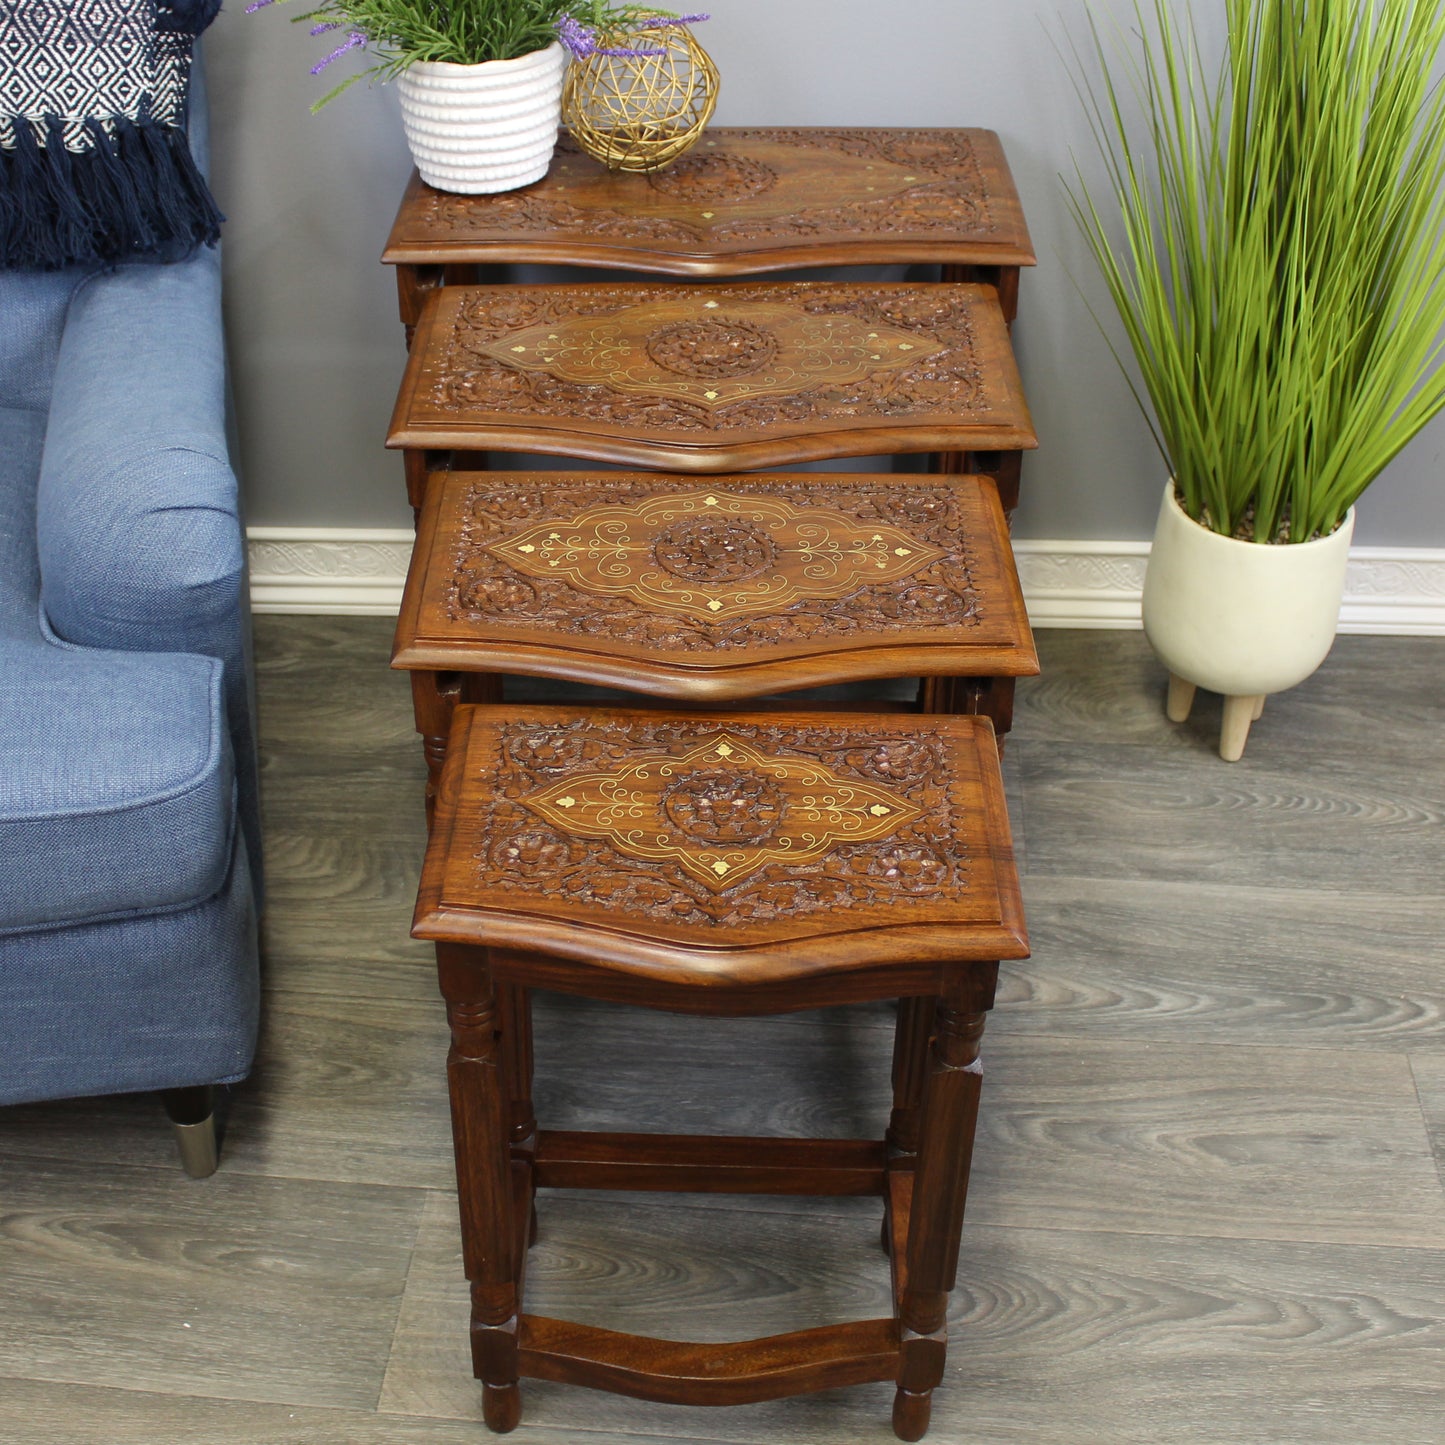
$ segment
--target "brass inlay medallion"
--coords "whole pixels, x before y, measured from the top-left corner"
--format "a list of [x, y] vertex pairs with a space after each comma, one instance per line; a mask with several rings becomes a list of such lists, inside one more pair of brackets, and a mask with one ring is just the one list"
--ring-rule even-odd
[[814, 310], [782, 302], [745, 300], [707, 301], [695, 296], [684, 300], [643, 302], [604, 316], [570, 316], [507, 333], [477, 347], [477, 352], [513, 370], [544, 373], [560, 380], [688, 401], [709, 410], [752, 398], [796, 394], [823, 383], [837, 388], [909, 367], [947, 349], [942, 342], [881, 320], [872, 323], [846, 312]]
[[778, 611], [799, 598], [846, 597], [861, 587], [905, 578], [945, 558], [946, 553], [893, 524], [860, 520], [831, 509], [798, 506], [776, 497], [701, 491], [591, 508], [566, 520], [548, 519], [486, 548], [517, 571], [536, 577], [562, 577], [584, 592], [625, 596], [646, 607], [709, 621]]
[[521, 804], [567, 835], [604, 840], [627, 857], [675, 864], [716, 891], [730, 888], [770, 864], [794, 866], [815, 861], [841, 845], [868, 842], [890, 835], [917, 819], [922, 810], [894, 790], [850, 777], [810, 758], [767, 755], [739, 737], [721, 731], [681, 755], [661, 750], [639, 756], [614, 770], [573, 776], [518, 799]]

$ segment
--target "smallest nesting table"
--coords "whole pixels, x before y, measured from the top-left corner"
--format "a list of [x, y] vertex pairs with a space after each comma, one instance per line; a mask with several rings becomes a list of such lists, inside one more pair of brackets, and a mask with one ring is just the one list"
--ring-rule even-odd
[[[947, 1300], [954, 1282], [981, 1080], [979, 1046], [1001, 959], [1028, 955], [992, 726], [984, 719], [934, 716], [651, 712], [464, 706], [456, 712], [413, 932], [435, 942], [453, 1042], [448, 1062], [466, 1274], [472, 1283], [472, 1353], [490, 1428], [507, 1432], [520, 1421], [519, 1378], [541, 1378], [675, 1403], [724, 1406], [878, 1380], [895, 1382], [894, 1431], [905, 1441], [922, 1437], [944, 1368]], [[895, 1293], [893, 1315], [724, 1345], [652, 1339], [525, 1313], [524, 1278], [538, 1188], [880, 1196]], [[901, 998], [888, 1136], [874, 1140], [715, 1137], [538, 1130], [532, 1107], [529, 990], [536, 987], [663, 1010], [717, 1016], [779, 1013], [853, 1001]]]

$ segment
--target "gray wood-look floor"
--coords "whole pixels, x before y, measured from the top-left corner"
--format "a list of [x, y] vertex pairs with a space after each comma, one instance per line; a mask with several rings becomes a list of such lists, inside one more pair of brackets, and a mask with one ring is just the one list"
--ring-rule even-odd
[[[930, 1438], [942, 1445], [1204, 1442], [1234, 1445], [1439, 1445], [1445, 1423], [1445, 642], [1344, 638], [1319, 676], [1270, 704], [1238, 766], [1216, 758], [1217, 698], [1181, 729], [1162, 719], [1162, 675], [1137, 633], [1042, 633], [1044, 677], [1024, 687], [1007, 764], [1035, 956], [1008, 969], [985, 1049], [988, 1078], [947, 1370]], [[257, 624], [270, 897], [264, 1042], [255, 1076], [231, 1097], [221, 1172], [207, 1182], [184, 1179], [154, 1100], [87, 1100], [0, 1111], [0, 1441], [8, 1445], [462, 1445], [486, 1439], [468, 1363], [443, 1074], [445, 1035], [427, 951], [406, 937], [422, 842], [421, 771], [404, 680], [386, 671], [390, 625], [378, 619], [262, 617]], [[528, 1292], [532, 1308], [654, 1333], [721, 1340], [888, 1310], [875, 1202], [573, 1195], [547, 1199]], [[552, 1126], [851, 1133], [881, 1128], [891, 1035], [886, 1008], [720, 1024], [547, 998], [538, 1007], [539, 1109]], [[889, 1386], [728, 1410], [687, 1410], [529, 1382], [520, 1440], [546, 1444], [888, 1441]]]

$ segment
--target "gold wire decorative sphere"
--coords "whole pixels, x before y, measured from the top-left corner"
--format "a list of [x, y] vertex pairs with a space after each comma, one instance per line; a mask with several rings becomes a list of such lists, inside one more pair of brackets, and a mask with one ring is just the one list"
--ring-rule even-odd
[[717, 67], [686, 25], [667, 25], [642, 31], [611, 35], [601, 40], [605, 49], [659, 49], [658, 55], [625, 56], [596, 53], [569, 64], [562, 97], [562, 117], [581, 149], [613, 170], [643, 172], [659, 169], [680, 157], [699, 140], [716, 107], [720, 79]]

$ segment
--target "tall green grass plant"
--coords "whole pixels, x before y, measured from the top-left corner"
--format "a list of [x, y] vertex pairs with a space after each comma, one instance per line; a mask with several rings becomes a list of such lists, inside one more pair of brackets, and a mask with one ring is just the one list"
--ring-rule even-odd
[[1139, 369], [1145, 395], [1135, 389], [1189, 516], [1221, 534], [1262, 542], [1300, 542], [1333, 531], [1368, 485], [1445, 404], [1441, 333], [1445, 328], [1445, 94], [1431, 79], [1445, 36], [1445, 0], [1222, 0], [1228, 23], [1226, 54], [1217, 69], [1204, 60], [1192, 9], [1176, 0], [1134, 0], [1137, 36], [1106, 35], [1091, 16], [1091, 42], [1103, 79], [1091, 84], [1079, 52], [1073, 57], [1091, 128], [1106, 162], [1107, 186], [1092, 188], [1078, 169], [1067, 189], [1071, 208], [1106, 282]]

